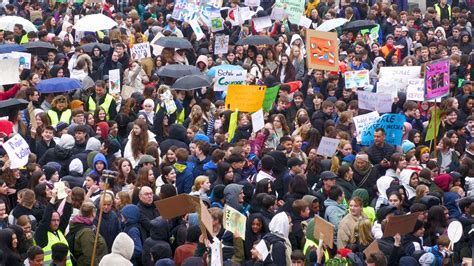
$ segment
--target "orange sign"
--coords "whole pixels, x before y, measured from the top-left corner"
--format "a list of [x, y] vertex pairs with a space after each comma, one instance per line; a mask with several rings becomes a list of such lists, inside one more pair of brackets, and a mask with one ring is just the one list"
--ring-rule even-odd
[[306, 47], [308, 55], [307, 56], [307, 63], [309, 69], [316, 69], [332, 71], [338, 71], [339, 69], [338, 46], [337, 33], [331, 32], [326, 32], [311, 30], [306, 30]]

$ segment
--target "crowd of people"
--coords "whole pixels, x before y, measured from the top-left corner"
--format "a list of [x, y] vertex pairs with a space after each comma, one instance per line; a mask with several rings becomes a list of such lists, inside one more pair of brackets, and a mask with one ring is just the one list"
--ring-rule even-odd
[[[334, 18], [344, 18], [349, 22], [369, 20], [378, 26], [358, 31], [344, 31], [342, 26], [332, 30], [339, 35], [339, 71], [324, 71], [306, 66], [305, 27], [292, 23], [287, 16], [273, 21], [271, 27], [256, 29], [251, 19], [234, 26], [232, 11], [245, 6], [247, 1], [224, 1], [220, 14], [224, 22], [222, 31], [214, 32], [204, 21], [198, 21], [205, 37], [200, 39], [188, 22], [174, 18], [175, 3], [171, 0], [121, 1], [38, 1], [14, 0], [1, 3], [0, 15], [22, 17], [34, 23], [38, 31], [26, 31], [21, 23], [0, 31], [0, 46], [47, 41], [55, 47], [44, 53], [31, 52], [31, 68], [20, 68], [20, 83], [4, 85], [0, 103], [13, 97], [32, 103], [33, 110], [12, 108], [0, 123], [0, 132], [3, 143], [18, 134], [28, 143], [31, 152], [24, 167], [15, 167], [5, 148], [0, 148], [0, 265], [204, 265], [219, 257], [212, 265], [344, 265], [459, 265], [464, 258], [471, 258], [472, 237], [468, 234], [474, 222], [474, 96], [472, 85], [474, 56], [472, 39], [473, 3], [468, 0], [427, 1], [427, 9], [409, 8], [406, 0], [386, 1], [308, 0], [302, 15], [311, 20], [310, 30]], [[385, 129], [375, 128], [373, 145], [365, 146], [358, 140], [353, 118], [371, 111], [359, 108], [358, 93], [365, 88], [345, 88], [344, 71], [369, 70], [370, 82], [375, 92], [382, 67], [421, 66], [422, 72], [427, 62], [449, 58], [449, 93], [436, 101], [411, 101], [401, 90], [393, 100], [391, 112], [405, 116], [402, 145], [387, 144]], [[195, 66], [206, 76], [211, 68], [222, 65], [239, 66], [248, 71], [245, 83], [281, 87], [271, 110], [264, 115], [264, 129], [253, 132], [251, 113], [240, 112], [235, 126], [225, 103], [225, 92], [213, 90], [213, 86], [188, 91], [170, 89], [176, 79], [160, 75], [160, 69], [173, 64]], [[154, 203], [183, 193], [200, 198], [207, 206], [212, 222], [212, 232], [203, 233], [199, 214], [192, 213], [165, 220]], [[152, 45], [152, 56], [138, 60], [131, 58], [130, 48], [139, 43], [151, 42], [161, 36], [176, 36], [190, 41], [193, 49], [177, 49]], [[78, 18], [97, 13], [110, 17], [119, 25], [109, 30], [94, 32], [77, 32], [73, 27]], [[40, 93], [37, 86], [42, 80], [65, 77], [81, 81], [82, 88], [66, 93]], [[414, 229], [405, 235], [384, 236], [390, 217], [419, 213]], [[225, 229], [223, 210], [226, 205], [246, 216], [245, 235]], [[317, 217], [334, 225], [333, 245], [318, 240], [322, 237], [314, 234]], [[319, 156], [318, 149], [322, 136], [340, 140], [337, 152], [331, 157]], [[239, 45], [238, 41], [252, 35], [268, 35], [277, 42], [273, 45]], [[446, 228], [454, 221], [460, 221], [465, 231], [460, 240], [451, 247]], [[109, 87], [109, 71], [119, 69], [122, 90], [131, 94], [113, 93]], [[259, 8], [251, 7], [255, 17], [271, 16], [275, 1], [261, 0]], [[229, 35], [228, 53], [213, 53], [215, 38], [220, 35]], [[438, 133], [427, 142], [428, 125], [435, 110], [439, 110]], [[222, 242], [220, 256], [214, 255], [211, 246], [214, 241]], [[364, 255], [364, 250], [376, 240], [378, 248]]]

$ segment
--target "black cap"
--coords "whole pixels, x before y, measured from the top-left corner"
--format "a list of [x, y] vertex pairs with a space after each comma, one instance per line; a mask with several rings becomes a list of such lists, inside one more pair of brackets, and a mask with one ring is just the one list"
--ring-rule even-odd
[[334, 173], [330, 171], [323, 171], [321, 174], [321, 178], [323, 181], [326, 180], [336, 179], [337, 177], [338, 176]]
[[376, 214], [377, 221], [380, 223], [386, 218], [389, 214], [397, 212], [397, 208], [394, 206], [388, 205], [390, 206], [384, 206], [380, 208]]
[[305, 163], [299, 159], [295, 157], [288, 159], [288, 163], [287, 163], [289, 168], [291, 168], [295, 166], [303, 165]]

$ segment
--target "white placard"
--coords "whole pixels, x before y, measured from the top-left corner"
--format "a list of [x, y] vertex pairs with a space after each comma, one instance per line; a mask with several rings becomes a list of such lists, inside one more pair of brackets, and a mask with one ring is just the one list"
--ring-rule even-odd
[[19, 66], [21, 66], [25, 69], [30, 69], [31, 67], [31, 55], [30, 53], [18, 52], [11, 52], [11, 58], [18, 58], [19, 60]]
[[243, 85], [247, 76], [247, 72], [246, 70], [234, 69], [219, 69], [216, 71], [215, 78], [216, 78], [214, 86], [214, 90], [217, 91], [227, 91], [228, 86], [231, 85], [235, 84], [239, 85]]
[[266, 16], [264, 17], [257, 17], [253, 18], [253, 22], [256, 30], [259, 31], [263, 30], [264, 29], [272, 26], [272, 24], [270, 16]]
[[163, 95], [164, 99], [164, 103], [168, 114], [173, 114], [177, 109], [176, 103], [175, 103], [172, 95], [170, 90], [166, 90]]
[[23, 138], [20, 134], [16, 134], [2, 145], [8, 155], [10, 162], [11, 162], [10, 169], [18, 169], [26, 165], [28, 162], [29, 155], [31, 152], [28, 144]]
[[326, 137], [322, 137], [322, 138], [319, 145], [317, 150], [317, 154], [320, 155], [330, 157], [332, 157], [335, 153], [339, 144], [340, 140]]
[[253, 132], [256, 132], [263, 128], [264, 128], [265, 123], [264, 122], [264, 118], [263, 109], [261, 109], [251, 115], [252, 120]]
[[130, 49], [130, 53], [132, 60], [137, 60], [149, 57], [151, 57], [151, 51], [149, 42], [146, 42], [142, 43], [138, 43], [134, 44], [132, 48]]
[[240, 26], [244, 21], [242, 17], [243, 15], [241, 11], [239, 10], [242, 8], [235, 8], [230, 10], [229, 9], [229, 14], [228, 18], [232, 25], [233, 26]]
[[395, 67], [389, 66], [391, 67], [380, 67], [379, 78], [380, 82], [388, 83], [391, 85], [391, 89], [397, 92], [405, 92], [408, 85], [408, 80], [413, 79], [420, 78], [420, 74], [421, 66], [411, 66]]
[[300, 19], [299, 24], [299, 26], [301, 26], [307, 29], [309, 29], [310, 28], [312, 24], [312, 20], [304, 16], [303, 15]]
[[113, 94], [117, 94], [120, 93], [121, 89], [121, 88], [120, 69], [112, 69], [114, 70], [109, 70], [109, 92]]
[[265, 260], [269, 254], [269, 251], [264, 240], [262, 238], [257, 245], [255, 247], [256, 251], [257, 250], [259, 257], [259, 258], [261, 261], [265, 261]]
[[218, 54], [216, 55], [223, 54], [227, 54], [228, 52], [229, 36], [227, 35], [216, 35], [215, 38], [214, 54]]
[[6, 59], [0, 60], [0, 85], [4, 85], [13, 84], [19, 83], [20, 81], [19, 74], [20, 76], [19, 67], [19, 58], [8, 58]]
[[260, 5], [260, 0], [245, 0], [245, 2], [244, 2], [246, 6], [255, 7], [261, 6]]
[[360, 109], [370, 110], [373, 111], [377, 111], [381, 113], [384, 113], [391, 112], [392, 102], [393, 104], [393, 99], [391, 95], [390, 94], [378, 93], [367, 92], [363, 91], [359, 91], [358, 94], [358, 104]]
[[283, 20], [286, 14], [284, 9], [282, 8], [273, 8], [272, 11], [271, 16], [270, 16], [272, 20], [281, 21]]
[[407, 94], [407, 100], [420, 101], [424, 101], [424, 88], [425, 84], [424, 83], [424, 79], [410, 79], [409, 81], [408, 79]]
[[251, 12], [249, 7], [240, 7], [239, 9], [239, 13], [240, 11], [242, 21], [244, 22], [251, 19], [253, 14], [255, 14], [255, 12]]
[[65, 183], [63, 181], [59, 181], [55, 183], [54, 182], [54, 187], [56, 190], [57, 194], [57, 198], [60, 200], [66, 198], [68, 196], [65, 190]]
[[205, 37], [205, 35], [202, 30], [197, 20], [198, 19], [194, 19], [189, 22], [191, 27], [196, 35], [196, 40], [198, 41]]
[[390, 94], [392, 97], [393, 98], [397, 97], [397, 91], [391, 83], [392, 82], [384, 81], [381, 81], [377, 82], [377, 93], [379, 93]]
[[357, 140], [360, 141], [361, 141], [361, 133], [364, 128], [369, 125], [380, 117], [379, 113], [376, 111], [362, 115], [358, 115], [360, 116], [353, 117], [353, 121], [356, 129], [357, 136]]

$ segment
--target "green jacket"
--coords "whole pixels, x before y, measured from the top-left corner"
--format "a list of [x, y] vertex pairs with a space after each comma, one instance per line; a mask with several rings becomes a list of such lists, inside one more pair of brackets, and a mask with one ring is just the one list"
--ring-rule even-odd
[[[73, 250], [71, 250], [76, 261], [76, 265], [87, 266], [91, 266], [91, 261], [94, 244], [96, 228], [91, 224], [84, 223], [84, 218], [79, 216], [74, 218], [70, 225], [70, 230], [67, 237], [71, 249], [71, 244], [73, 244]], [[99, 235], [96, 251], [94, 262], [94, 265], [97, 266], [104, 255], [105, 256], [108, 252], [107, 245], [103, 237]]]

